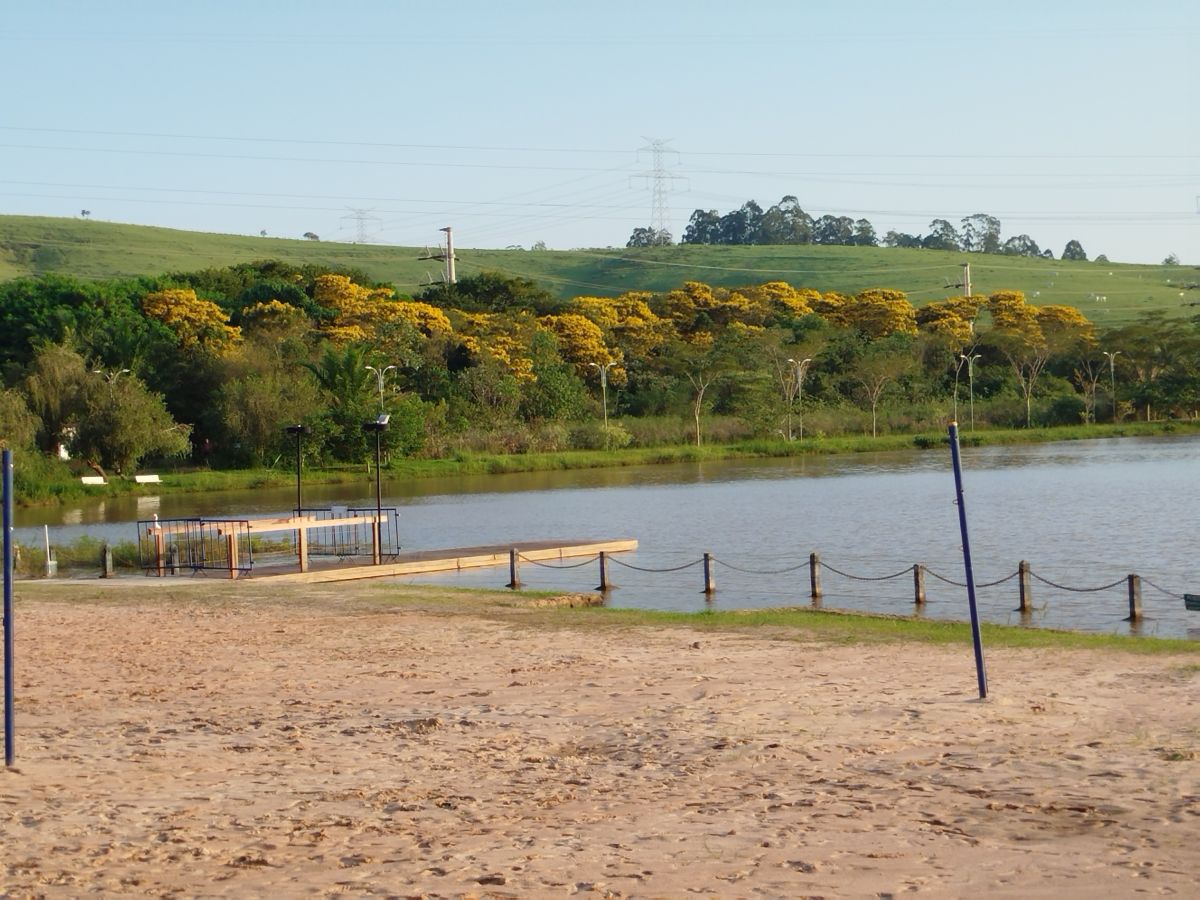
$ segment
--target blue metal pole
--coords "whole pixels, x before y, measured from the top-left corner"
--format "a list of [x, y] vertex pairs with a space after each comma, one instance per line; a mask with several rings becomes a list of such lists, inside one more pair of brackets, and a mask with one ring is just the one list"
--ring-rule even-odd
[[4, 705], [5, 761], [7, 767], [13, 767], [15, 755], [13, 629], [13, 550], [12, 541], [13, 519], [13, 467], [12, 450], [0, 450], [0, 465], [3, 469], [2, 478], [3, 494], [3, 605], [4, 655]]
[[966, 577], [979, 695], [980, 699], [987, 698], [987, 681], [976, 599], [975, 587], [968, 535], [967, 521], [963, 496], [962, 477], [957, 422], [952, 422], [949, 426], [949, 434], [956, 490], [956, 503], [958, 510]]

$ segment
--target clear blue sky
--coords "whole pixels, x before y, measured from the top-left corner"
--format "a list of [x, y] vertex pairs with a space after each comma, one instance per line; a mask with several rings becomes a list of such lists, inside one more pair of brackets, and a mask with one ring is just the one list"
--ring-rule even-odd
[[1200, 5], [1194, 1], [961, 3], [643, 2], [438, 2], [208, 0], [196, 3], [43, 0], [8, 4], [0, 23], [0, 71], [5, 97], [0, 125], [0, 213], [91, 217], [204, 231], [296, 237], [309, 230], [324, 238], [419, 246], [436, 244], [449, 224], [460, 248], [545, 244], [552, 248], [623, 246], [633, 228], [651, 224], [653, 153], [638, 149], [663, 139], [669, 228], [678, 239], [695, 208], [726, 212], [753, 198], [765, 208], [789, 193], [814, 217], [827, 213], [870, 219], [881, 237], [888, 230], [925, 233], [931, 220], [988, 212], [1002, 221], [1004, 237], [1025, 233], [1058, 255], [1071, 238], [1116, 261], [1157, 263], [1170, 253], [1200, 263]]

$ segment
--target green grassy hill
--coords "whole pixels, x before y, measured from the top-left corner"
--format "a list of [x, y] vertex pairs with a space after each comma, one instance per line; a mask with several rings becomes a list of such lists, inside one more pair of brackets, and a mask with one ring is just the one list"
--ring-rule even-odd
[[[1048, 260], [937, 251], [841, 247], [789, 246], [757, 247], [683, 246], [666, 248], [547, 251], [457, 249], [459, 277], [490, 269], [533, 279], [561, 297], [616, 294], [629, 290], [662, 291], [690, 279], [728, 287], [780, 279], [796, 286], [853, 293], [872, 286], [905, 290], [915, 305], [960, 293], [961, 264], [970, 263], [972, 286], [976, 294], [1005, 289], [1023, 290], [1031, 302], [1074, 305], [1100, 325], [1121, 324], [1158, 309], [1173, 317], [1200, 313], [1200, 268]], [[91, 280], [192, 270], [264, 259], [354, 267], [411, 295], [440, 274], [439, 262], [419, 259], [426, 248], [336, 243], [202, 233], [74, 219], [0, 216], [0, 280], [54, 272]]]

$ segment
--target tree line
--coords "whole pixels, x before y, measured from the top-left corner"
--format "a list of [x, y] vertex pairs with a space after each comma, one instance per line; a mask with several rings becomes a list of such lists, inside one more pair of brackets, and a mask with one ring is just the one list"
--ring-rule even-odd
[[39, 451], [48, 466], [61, 453], [100, 473], [130, 474], [147, 461], [182, 458], [193, 464], [230, 467], [272, 464], [292, 452], [287, 425], [308, 425], [305, 453], [313, 463], [362, 463], [374, 445], [361, 426], [384, 411], [391, 417], [383, 442], [389, 455], [437, 457], [478, 451], [515, 452], [757, 437], [788, 440], [803, 436], [940, 429], [955, 411], [982, 427], [1072, 423], [1169, 416], [1195, 418], [1200, 407], [1200, 324], [1154, 317], [1101, 333], [1075, 307], [1030, 305], [1018, 291], [952, 297], [915, 307], [901, 291], [878, 288], [851, 295], [817, 291], [777, 281], [725, 289], [689, 280], [673, 290], [557, 299], [532, 281], [489, 271], [409, 298], [356, 272], [268, 261], [151, 278], [89, 282], [54, 275], [0, 284], [0, 443]]
[[[869, 219], [829, 215], [813, 216], [803, 210], [795, 196], [788, 195], [766, 210], [751, 199], [738, 208], [722, 214], [715, 210], [695, 209], [680, 242], [685, 244], [740, 245], [798, 245], [877, 246], [958, 251], [1054, 259], [1052, 250], [1042, 248], [1026, 233], [1002, 239], [1000, 219], [980, 212], [961, 219], [957, 229], [948, 219], [932, 219], [927, 234], [912, 234], [890, 230], [880, 239]], [[626, 247], [665, 246], [673, 243], [673, 236], [666, 230], [644, 227], [634, 228]], [[1078, 240], [1070, 240], [1063, 249], [1062, 259], [1087, 261], [1087, 256]]]

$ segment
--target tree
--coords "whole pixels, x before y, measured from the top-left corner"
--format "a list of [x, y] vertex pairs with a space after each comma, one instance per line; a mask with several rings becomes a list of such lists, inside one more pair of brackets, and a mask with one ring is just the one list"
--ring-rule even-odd
[[855, 246], [869, 246], [873, 247], [878, 245], [878, 241], [876, 233], [872, 224], [869, 220], [863, 218], [855, 221], [852, 242]]
[[626, 245], [627, 248], [662, 246], [670, 246], [673, 242], [670, 232], [664, 229], [660, 230], [649, 227], [637, 227], [633, 231]]
[[362, 422], [375, 418], [376, 412], [372, 388], [375, 384], [375, 378], [366, 368], [366, 355], [360, 347], [350, 345], [341, 349], [327, 348], [316, 362], [300, 362], [301, 366], [310, 373], [321, 391], [326, 404], [325, 413], [329, 421], [327, 447], [336, 459], [348, 461], [361, 459], [368, 443], [361, 430]]
[[692, 214], [682, 239], [682, 243], [689, 244], [715, 244], [720, 242], [720, 217], [716, 210], [703, 210], [697, 209]]
[[800, 206], [796, 196], [787, 195], [764, 213], [760, 226], [759, 244], [808, 244], [812, 242], [813, 219]]
[[754, 200], [745, 202], [738, 210], [733, 210], [720, 218], [719, 227], [719, 243], [731, 245], [748, 245], [758, 243], [763, 212], [760, 206]]
[[946, 219], [933, 219], [930, 224], [930, 233], [923, 239], [922, 244], [926, 249], [947, 250], [955, 251], [963, 249], [961, 239], [957, 231]]
[[570, 364], [564, 362], [558, 351], [558, 343], [552, 332], [539, 328], [534, 336], [530, 350], [533, 378], [523, 385], [520, 411], [527, 421], [568, 420], [580, 418], [586, 406], [586, 390], [581, 379]]
[[1087, 255], [1079, 241], [1075, 240], [1070, 240], [1066, 245], [1060, 258], [1064, 260], [1083, 261], [1087, 261]]
[[1027, 233], [1009, 238], [1005, 241], [1000, 252], [1006, 255], [1010, 255], [1030, 257], [1037, 257], [1041, 255], [1041, 251], [1037, 243]]
[[148, 293], [142, 300], [142, 309], [147, 316], [161, 322], [174, 333], [181, 348], [187, 350], [198, 348], [212, 355], [220, 356], [240, 339], [240, 330], [228, 324], [229, 316], [216, 303], [197, 297], [195, 290], [188, 289], [170, 289]]
[[899, 232], [890, 229], [885, 236], [882, 243], [886, 247], [919, 249], [924, 247], [924, 240], [922, 236]]
[[19, 391], [12, 389], [2, 389], [0, 393], [0, 449], [22, 449], [34, 446], [39, 423], [37, 418], [30, 410], [25, 398]]
[[854, 243], [855, 233], [855, 222], [847, 216], [836, 217], [829, 215], [823, 215], [813, 223], [813, 243], [824, 245], [850, 245]]
[[968, 252], [987, 253], [999, 253], [1001, 248], [1000, 240], [1001, 224], [1000, 219], [986, 214], [978, 213], [961, 220], [962, 230], [962, 249]]
[[842, 304], [841, 315], [847, 326], [858, 329], [871, 341], [898, 333], [917, 334], [915, 311], [902, 291], [879, 289], [872, 289], [859, 293]]
[[149, 456], [183, 456], [190, 448], [190, 426], [177, 424], [168, 413], [161, 395], [151, 393], [136, 375], [94, 378], [85, 382], [81, 414], [70, 447], [101, 475], [108, 468], [120, 476], [134, 471], [141, 460]]
[[82, 356], [70, 346], [65, 344], [44, 344], [38, 348], [23, 386], [30, 408], [39, 421], [38, 444], [43, 451], [54, 454], [60, 446], [68, 445], [71, 430], [77, 423], [82, 411], [84, 385], [89, 375], [88, 369]]
[[1171, 253], [1161, 262], [1165, 266], [1177, 266], [1181, 263], [1179, 258], [1175, 253]]
[[532, 279], [509, 275], [495, 270], [488, 270], [463, 278], [451, 286], [437, 285], [420, 294], [417, 299], [439, 306], [451, 306], [465, 311], [482, 312], [502, 312], [533, 311], [540, 315], [550, 314], [559, 310], [562, 305], [552, 294]]
[[667, 345], [663, 358], [667, 367], [673, 374], [683, 377], [691, 387], [691, 408], [694, 424], [695, 444], [700, 447], [702, 441], [702, 417], [709, 389], [718, 381], [734, 370], [736, 362], [733, 350], [724, 333], [716, 336], [706, 333], [689, 340], [676, 338]]
[[872, 418], [872, 437], [877, 437], [877, 407], [887, 388], [913, 369], [915, 360], [911, 352], [884, 344], [871, 349], [854, 363], [853, 377], [860, 385], [865, 398], [870, 405]]
[[1051, 305], [1040, 307], [1029, 306], [1021, 292], [1000, 292], [989, 296], [988, 306], [993, 318], [994, 329], [987, 335], [987, 341], [1008, 361], [1025, 402], [1027, 427], [1032, 427], [1032, 398], [1039, 380], [1051, 358], [1056, 355], [1074, 352], [1092, 337], [1092, 326], [1075, 307]]

